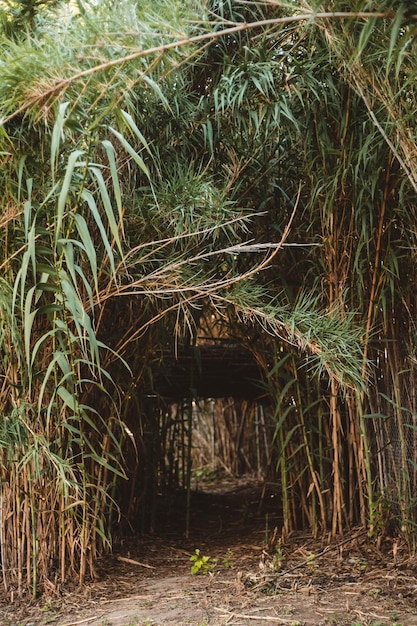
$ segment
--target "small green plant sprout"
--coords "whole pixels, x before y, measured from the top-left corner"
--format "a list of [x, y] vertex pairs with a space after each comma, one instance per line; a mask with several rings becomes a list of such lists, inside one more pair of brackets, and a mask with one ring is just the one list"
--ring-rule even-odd
[[213, 559], [209, 556], [201, 555], [200, 550], [196, 548], [195, 554], [190, 557], [190, 561], [192, 562], [191, 570], [191, 574], [196, 575], [201, 574], [205, 575], [213, 571], [216, 565], [217, 561], [216, 559]]
[[380, 596], [382, 592], [380, 588], [373, 588], [369, 590], [367, 595], [375, 598]]
[[316, 556], [314, 553], [310, 553], [307, 558], [306, 563], [307, 566], [309, 570], [313, 572], [317, 570], [318, 565], [317, 561]]
[[229, 569], [233, 568], [233, 562], [234, 552], [229, 548], [226, 555], [222, 560], [222, 564], [224, 568]]
[[273, 554], [272, 560], [272, 564], [273, 568], [276, 572], [280, 572], [282, 568], [285, 561], [285, 556], [282, 549], [281, 542], [279, 542], [276, 546], [274, 556]]
[[41, 608], [42, 613], [43, 612], [52, 611], [53, 609], [52, 601], [49, 597]]
[[367, 565], [367, 561], [363, 560], [359, 560], [357, 564], [358, 570], [362, 572], [363, 572], [366, 570], [368, 563]]

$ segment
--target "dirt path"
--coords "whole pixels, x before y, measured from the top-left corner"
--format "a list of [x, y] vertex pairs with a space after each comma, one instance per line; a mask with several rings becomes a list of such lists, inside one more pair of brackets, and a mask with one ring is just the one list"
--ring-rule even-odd
[[[214, 487], [210, 493], [196, 494], [190, 536], [187, 540], [172, 521], [179, 518], [174, 506], [162, 535], [124, 541], [111, 557], [102, 560], [98, 569], [99, 578], [78, 592], [69, 584], [48, 590], [41, 601], [32, 605], [0, 597], [0, 624], [6, 626], [77, 626], [83, 624], [87, 626], [238, 626], [270, 624], [317, 626], [417, 626], [417, 558], [410, 558], [404, 545], [388, 538], [378, 546], [363, 533], [357, 532], [332, 544], [322, 541], [313, 541], [308, 534], [297, 533], [282, 542], [278, 539], [273, 511], [260, 514], [253, 486], [233, 483], [228, 489]], [[192, 554], [201, 565], [200, 575], [191, 575]], [[199, 557], [209, 557], [207, 562]]]
[[[137, 590], [142, 593], [118, 601], [98, 600], [94, 613], [88, 612], [86, 622], [91, 626], [182, 625], [205, 626], [265, 624], [287, 624], [291, 626], [304, 625], [369, 624], [381, 626], [385, 624], [411, 626], [417, 626], [417, 613], [399, 598], [387, 597], [380, 587], [375, 587], [371, 584], [354, 584], [324, 589], [308, 585], [295, 591], [284, 589], [272, 595], [248, 591], [235, 580], [219, 575], [208, 579], [192, 579], [188, 576], [174, 576], [151, 580]], [[82, 612], [68, 621], [59, 620], [60, 626], [81, 623], [86, 614]]]

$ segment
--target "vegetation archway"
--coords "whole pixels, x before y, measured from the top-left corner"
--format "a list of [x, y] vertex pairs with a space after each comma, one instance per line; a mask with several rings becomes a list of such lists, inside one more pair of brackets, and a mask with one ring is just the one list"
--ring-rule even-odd
[[[3, 584], [7, 594], [31, 588], [34, 596], [45, 581], [77, 574], [80, 585], [93, 570], [96, 556], [110, 549], [120, 514], [127, 523], [143, 514], [144, 528], [152, 525], [148, 500], [166, 472], [176, 471], [169, 443], [191, 435], [196, 387], [209, 382], [209, 369], [203, 374], [198, 332], [208, 338], [207, 320], [222, 321], [228, 332], [212, 335], [234, 341], [255, 357], [245, 375], [250, 377], [255, 362], [261, 373], [261, 395], [269, 400], [263, 416], [268, 447], [268, 471], [281, 484], [284, 530], [301, 523], [334, 536], [357, 523], [374, 534], [392, 524], [414, 550], [417, 488], [415, 313], [416, 194], [417, 190], [415, 12], [395, 0], [380, 0], [376, 11], [366, 0], [356, 0], [347, 11], [344, 1], [254, 2], [176, 0], [108, 2], [0, 1], [0, 182], [1, 186], [0, 367], [1, 428], [0, 435], [0, 543]], [[193, 354], [192, 377], [176, 400], [189, 408], [178, 420], [158, 388], [164, 378], [176, 383], [173, 368], [184, 349]], [[191, 478], [192, 444], [182, 450], [183, 477]]]

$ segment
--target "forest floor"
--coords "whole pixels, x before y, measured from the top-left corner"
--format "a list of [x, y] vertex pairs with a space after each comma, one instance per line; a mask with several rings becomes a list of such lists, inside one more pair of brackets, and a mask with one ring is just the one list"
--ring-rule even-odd
[[[403, 540], [387, 537], [378, 542], [359, 530], [331, 542], [324, 538], [315, 541], [305, 532], [293, 533], [282, 543], [273, 490], [269, 489], [259, 510], [260, 484], [248, 479], [215, 482], [194, 493], [189, 538], [184, 536], [184, 505], [172, 500], [161, 504], [161, 528], [151, 536], [127, 539], [117, 545], [113, 554], [99, 561], [96, 580], [89, 582], [81, 591], [69, 582], [46, 591], [41, 599], [34, 603], [0, 595], [0, 625], [5, 626], [204, 626], [255, 626], [264, 624], [298, 626], [417, 626], [417, 556], [411, 556]], [[200, 567], [200, 573], [194, 576], [190, 570], [193, 564]]]

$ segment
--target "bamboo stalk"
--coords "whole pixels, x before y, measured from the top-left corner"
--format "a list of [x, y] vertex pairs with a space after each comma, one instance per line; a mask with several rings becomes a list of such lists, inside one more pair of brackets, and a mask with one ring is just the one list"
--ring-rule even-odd
[[341, 457], [340, 459], [341, 448], [339, 436], [342, 432], [342, 425], [340, 419], [340, 414], [337, 405], [338, 390], [335, 381], [331, 381], [330, 400], [329, 399], [330, 413], [332, 424], [333, 465], [333, 501], [332, 524], [331, 531], [333, 536], [343, 533], [343, 520], [342, 516], [343, 504], [341, 466]]

